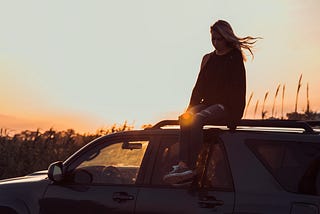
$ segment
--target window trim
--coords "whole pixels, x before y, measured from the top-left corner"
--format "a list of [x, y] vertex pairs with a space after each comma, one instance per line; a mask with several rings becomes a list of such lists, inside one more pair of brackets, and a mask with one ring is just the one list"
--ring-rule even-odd
[[175, 140], [179, 140], [179, 136], [177, 134], [173, 134], [169, 133], [167, 134], [155, 135], [156, 141], [153, 145], [153, 150], [154, 148], [156, 152], [154, 152], [152, 157], [153, 159], [151, 165], [150, 163], [151, 166], [148, 171], [150, 172], [148, 177], [149, 178], [144, 180], [147, 182], [143, 183], [147, 186], [154, 188], [163, 188], [186, 189], [186, 187], [176, 187], [169, 184], [154, 184], [152, 183], [154, 175], [157, 170], [158, 163], [159, 159], [160, 152], [160, 148], [163, 142], [168, 142], [169, 138], [170, 140], [174, 139]]
[[[209, 142], [204, 142], [207, 143], [210, 145], [209, 154], [206, 160], [205, 165], [204, 175], [201, 179], [201, 188], [204, 189], [211, 191], [231, 192], [235, 192], [234, 181], [229, 159], [227, 151], [223, 140], [219, 137], [215, 137], [211, 139], [210, 138]], [[215, 144], [219, 144], [224, 155], [224, 160], [227, 167], [226, 169], [229, 176], [231, 180], [231, 186], [229, 187], [204, 187], [203, 185], [205, 182], [207, 170], [210, 158], [212, 155], [213, 145]]]
[[[140, 133], [133, 131], [135, 132], [125, 132], [108, 135], [98, 138], [93, 141], [85, 146], [64, 162], [65, 166], [64, 165], [65, 176], [66, 178], [70, 176], [74, 171], [78, 165], [82, 161], [82, 157], [93, 150], [101, 150], [101, 148], [105, 148], [111, 145], [118, 143], [122, 141], [148, 141], [148, 145], [145, 152], [144, 156], [141, 162], [139, 173], [138, 172], [136, 183], [134, 184], [95, 184], [93, 183], [88, 186], [136, 186], [140, 185], [145, 178], [145, 171], [150, 163], [151, 155], [152, 157], [151, 147], [155, 147], [151, 144], [155, 144], [153, 135], [148, 134], [144, 133]], [[72, 183], [68, 182], [67, 178], [64, 183], [71, 185], [78, 185], [80, 184]]]
[[[284, 186], [278, 177], [274, 172], [271, 167], [269, 163], [260, 156], [258, 154], [257, 147], [256, 149], [255, 144], [280, 144], [285, 145], [285, 144], [302, 143], [300, 144], [316, 143], [312, 141], [304, 141], [304, 142], [296, 140], [286, 140], [266, 139], [261, 139], [253, 138], [249, 138], [244, 141], [245, 144], [254, 155], [257, 159], [267, 170], [274, 179], [284, 191], [295, 194], [304, 194], [306, 193], [302, 193], [297, 190], [296, 192], [291, 190]], [[319, 173], [318, 176], [320, 175]], [[309, 195], [311, 194], [306, 194]]]

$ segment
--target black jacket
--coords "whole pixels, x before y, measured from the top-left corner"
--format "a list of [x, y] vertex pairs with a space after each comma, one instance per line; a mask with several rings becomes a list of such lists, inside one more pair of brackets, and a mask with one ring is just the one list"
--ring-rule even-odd
[[242, 54], [240, 50], [234, 49], [225, 55], [218, 55], [214, 52], [208, 54], [204, 56], [201, 64], [201, 68], [199, 73], [198, 78], [193, 90], [188, 109], [199, 104], [204, 104], [209, 106], [215, 104], [222, 104], [225, 108], [227, 116], [227, 120], [231, 122], [235, 122], [241, 119], [245, 107], [246, 85], [246, 77]]

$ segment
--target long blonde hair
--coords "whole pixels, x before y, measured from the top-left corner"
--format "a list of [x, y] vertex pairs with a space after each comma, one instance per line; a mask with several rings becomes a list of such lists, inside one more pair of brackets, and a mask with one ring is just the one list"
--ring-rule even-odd
[[230, 24], [227, 22], [223, 20], [217, 20], [210, 28], [211, 32], [214, 31], [218, 32], [227, 42], [230, 47], [235, 48], [242, 52], [243, 58], [246, 61], [246, 57], [242, 50], [243, 49], [245, 49], [249, 51], [253, 59], [254, 57], [252, 50], [254, 46], [254, 45], [258, 39], [261, 39], [261, 37], [250, 37], [252, 36], [240, 37], [236, 36]]

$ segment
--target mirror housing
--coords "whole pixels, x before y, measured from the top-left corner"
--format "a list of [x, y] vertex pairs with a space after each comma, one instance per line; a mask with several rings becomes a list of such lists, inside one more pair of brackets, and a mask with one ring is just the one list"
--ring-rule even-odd
[[142, 149], [142, 144], [140, 143], [134, 143], [128, 142], [124, 142], [122, 145], [122, 149], [131, 149], [129, 150], [138, 149]]
[[48, 168], [48, 178], [53, 181], [56, 182], [61, 182], [63, 179], [63, 162], [61, 161], [57, 161], [59, 162], [55, 162], [51, 164], [50, 165]]
[[91, 184], [93, 180], [93, 177], [88, 171], [84, 170], [79, 170], [75, 172], [73, 180], [76, 184], [83, 184], [81, 185]]

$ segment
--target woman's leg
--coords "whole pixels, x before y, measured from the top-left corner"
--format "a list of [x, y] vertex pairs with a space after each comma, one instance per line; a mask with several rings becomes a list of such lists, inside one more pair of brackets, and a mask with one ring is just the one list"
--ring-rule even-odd
[[191, 132], [193, 132], [195, 115], [202, 110], [207, 108], [208, 106], [201, 104], [196, 106], [195, 106], [185, 113], [179, 117], [180, 129], [180, 138], [179, 140], [180, 144], [179, 155], [179, 159], [182, 164], [185, 164], [190, 167], [191, 161], [192, 159], [193, 161], [193, 154], [189, 153], [192, 149], [191, 144], [192, 144], [191, 139]]
[[188, 151], [190, 160], [188, 162], [190, 168], [193, 169], [195, 168], [197, 159], [203, 144], [204, 137], [203, 136], [203, 126], [211, 122], [223, 120], [225, 119], [225, 112], [223, 106], [216, 104], [217, 105], [212, 105], [202, 110], [194, 115], [192, 126], [190, 129], [189, 142], [190, 140], [189, 149]]
[[219, 120], [225, 117], [223, 106], [219, 105], [213, 105], [208, 107], [204, 105], [200, 105], [202, 106], [197, 106], [179, 117], [180, 123], [181, 134], [180, 135], [180, 161], [178, 165], [174, 166], [172, 171], [168, 174], [164, 176], [163, 180], [168, 183], [173, 184], [184, 184], [191, 183], [196, 173], [195, 169], [196, 165], [197, 158], [202, 146], [203, 142], [203, 125], [212, 120]]

